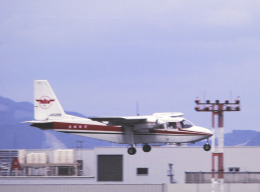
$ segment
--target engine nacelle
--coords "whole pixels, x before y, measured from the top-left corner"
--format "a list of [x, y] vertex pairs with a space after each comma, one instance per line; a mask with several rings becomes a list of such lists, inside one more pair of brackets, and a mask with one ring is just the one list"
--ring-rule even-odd
[[157, 119], [156, 122], [156, 126], [160, 128], [163, 128], [165, 126], [165, 122], [162, 120], [161, 119]]

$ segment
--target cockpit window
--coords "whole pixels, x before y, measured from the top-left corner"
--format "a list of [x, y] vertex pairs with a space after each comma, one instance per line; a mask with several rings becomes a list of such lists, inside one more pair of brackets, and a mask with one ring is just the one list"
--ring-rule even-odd
[[180, 122], [181, 126], [181, 128], [189, 128], [193, 126], [191, 123], [186, 120], [184, 120]]

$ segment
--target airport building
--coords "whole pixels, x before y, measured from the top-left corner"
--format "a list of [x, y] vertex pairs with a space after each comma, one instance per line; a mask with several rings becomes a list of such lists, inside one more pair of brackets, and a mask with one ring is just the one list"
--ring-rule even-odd
[[[87, 188], [92, 187], [95, 192], [95, 186], [101, 191], [115, 190], [118, 187], [122, 187], [118, 191], [133, 191], [134, 186], [135, 192], [139, 189], [142, 191], [177, 191], [183, 189], [190, 189], [187, 191], [209, 191], [211, 184], [211, 152], [205, 152], [202, 147], [172, 146], [153, 146], [152, 151], [148, 153], [143, 152], [141, 147], [137, 149], [136, 155], [128, 155], [126, 147], [103, 147], [92, 149], [57, 149], [35, 150], [0, 150], [0, 191], [19, 188], [19, 191], [30, 191], [27, 187], [34, 188], [38, 191], [39, 185], [43, 189], [51, 185], [60, 187], [56, 191], [65, 191], [70, 187], [76, 187], [77, 192]], [[245, 186], [253, 191], [260, 191], [260, 165], [259, 161], [260, 153], [260, 147], [225, 147], [224, 181], [225, 187], [231, 191], [238, 191], [244, 189]]]

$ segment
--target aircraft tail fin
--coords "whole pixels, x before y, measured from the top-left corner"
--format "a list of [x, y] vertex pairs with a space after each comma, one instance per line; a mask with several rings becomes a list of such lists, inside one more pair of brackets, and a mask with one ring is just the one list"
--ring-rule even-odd
[[35, 80], [34, 83], [34, 116], [35, 120], [41, 121], [50, 120], [58, 120], [62, 119], [66, 117], [66, 115], [60, 103], [55, 94], [48, 81], [46, 80]]

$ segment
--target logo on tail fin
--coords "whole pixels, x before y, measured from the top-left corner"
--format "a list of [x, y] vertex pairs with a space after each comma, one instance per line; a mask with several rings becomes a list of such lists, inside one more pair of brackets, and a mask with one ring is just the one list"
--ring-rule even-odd
[[56, 100], [49, 98], [51, 97], [46, 96], [42, 96], [40, 99], [36, 99], [37, 102], [39, 102], [39, 106], [43, 109], [47, 109], [50, 108], [50, 107], [52, 103], [50, 103], [55, 101]]

